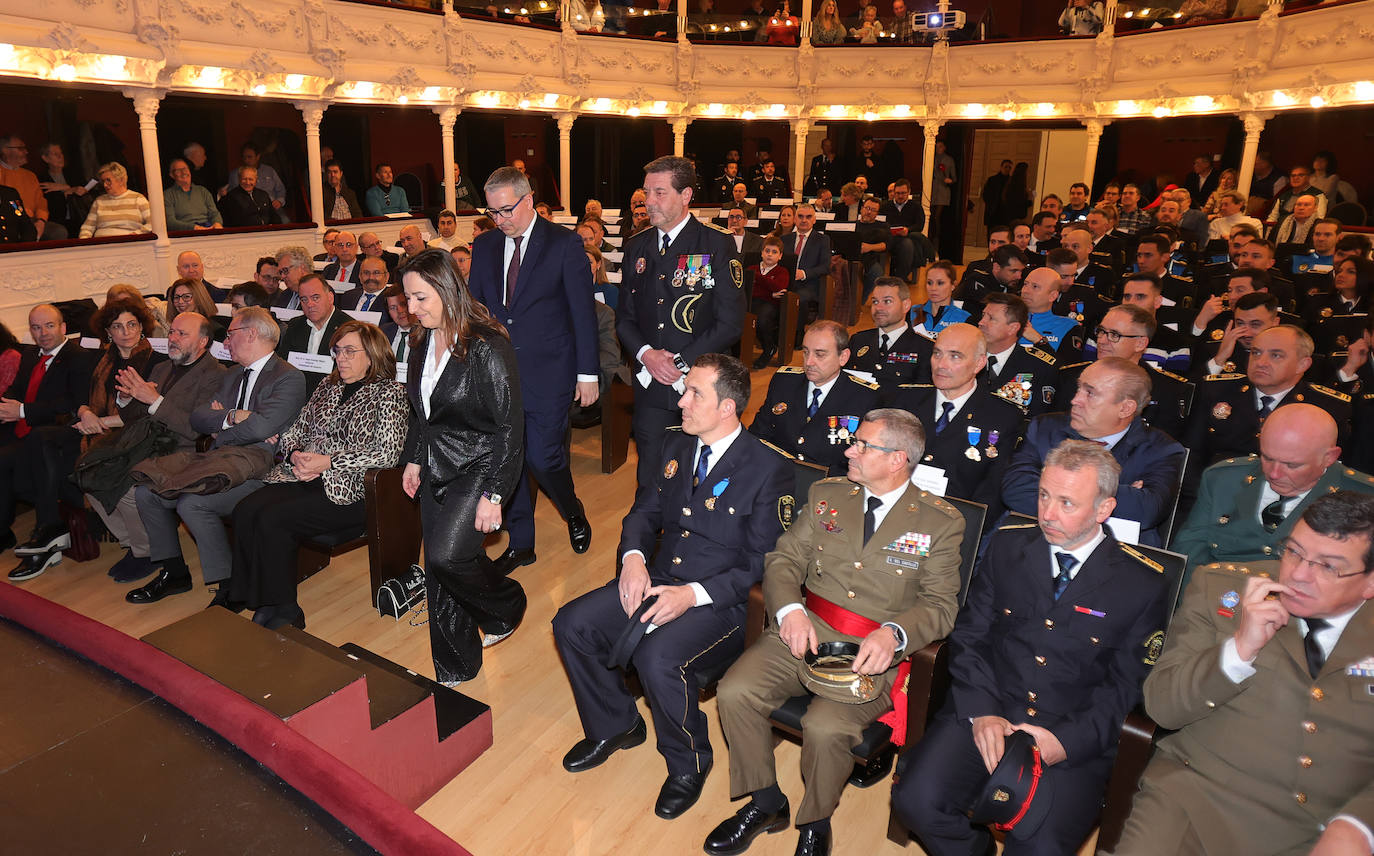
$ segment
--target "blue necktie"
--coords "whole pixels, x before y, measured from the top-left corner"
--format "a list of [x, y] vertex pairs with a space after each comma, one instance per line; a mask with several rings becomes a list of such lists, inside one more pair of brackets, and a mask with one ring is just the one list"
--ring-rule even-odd
[[935, 432], [938, 436], [947, 427], [950, 421], [954, 407], [953, 403], [949, 401], [945, 401], [942, 406], [942, 412], [935, 424]]
[[1054, 597], [1056, 601], [1061, 597], [1071, 581], [1071, 572], [1079, 564], [1078, 559], [1068, 552], [1056, 552], [1055, 557], [1060, 569], [1054, 580], [1055, 584]]
[[694, 488], [699, 487], [701, 483], [705, 481], [707, 477], [709, 466], [709, 459], [711, 452], [711, 447], [708, 445], [703, 445], [700, 451], [693, 483]]
[[369, 311], [371, 305], [376, 296], [372, 294], [365, 294], [363, 298], [363, 302], [359, 310], [364, 312]]
[[808, 415], [808, 419], [813, 418], [819, 410], [820, 404], [821, 390], [817, 388], [812, 391], [812, 399], [807, 411]]
[[668, 251], [670, 243], [670, 236], [665, 233], [662, 238], [661, 255], [666, 255]]

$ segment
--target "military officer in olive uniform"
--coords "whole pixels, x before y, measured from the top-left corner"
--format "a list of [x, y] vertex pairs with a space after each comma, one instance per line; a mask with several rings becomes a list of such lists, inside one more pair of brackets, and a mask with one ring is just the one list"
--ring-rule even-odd
[[805, 653], [815, 653], [820, 643], [843, 641], [858, 644], [854, 704], [819, 695], [812, 698], [803, 721], [801, 764], [806, 793], [794, 816], [801, 833], [796, 852], [822, 856], [830, 853], [829, 821], [854, 764], [851, 750], [865, 727], [894, 707], [890, 691], [897, 678], [901, 659], [950, 631], [957, 607], [963, 517], [953, 506], [909, 483], [912, 470], [924, 454], [924, 433], [917, 418], [897, 409], [880, 409], [867, 413], [849, 450], [849, 479], [826, 479], [812, 485], [805, 507], [799, 505], [794, 523], [765, 560], [763, 589], [769, 623], [762, 637], [743, 654], [718, 686], [718, 707], [730, 754], [731, 797], [753, 797], [739, 812], [716, 827], [706, 839], [706, 853], [740, 853], [759, 832], [785, 829], [791, 816], [786, 797], [778, 787], [769, 714], [789, 698], [809, 692], [801, 677]]
[[895, 277], [882, 276], [877, 278], [870, 300], [870, 311], [876, 326], [854, 334], [850, 340], [850, 357], [844, 368], [871, 374], [882, 389], [889, 389], [903, 383], [928, 382], [930, 378], [929, 361], [934, 341], [911, 328], [909, 322], [911, 303], [909, 287], [905, 281]]
[[1029, 810], [1006, 835], [1005, 855], [1076, 853], [1095, 824], [1112, 767], [1122, 722], [1140, 700], [1142, 682], [1159, 654], [1170, 604], [1166, 578], [1158, 564], [1116, 539], [1104, 525], [1115, 509], [1114, 491], [1120, 470], [1110, 452], [1089, 440], [1066, 440], [1048, 455], [1041, 476], [1037, 523], [1002, 526], [991, 538], [950, 638], [950, 697], [909, 757], [909, 764], [892, 793], [893, 808], [931, 856], [979, 856], [992, 850], [989, 828], [971, 826], [968, 811], [1002, 756], [1004, 739], [1016, 730], [1028, 732], [1039, 746], [1044, 770]]
[[659, 626], [637, 643], [631, 657], [654, 718], [658, 749], [667, 762], [668, 775], [654, 810], [665, 819], [678, 816], [696, 801], [713, 760], [706, 719], [697, 704], [700, 672], [722, 668], [743, 650], [746, 607], [751, 586], [762, 578], [764, 557], [793, 516], [793, 476], [786, 456], [742, 430], [737, 414], [749, 400], [749, 371], [732, 356], [709, 354], [699, 358], [687, 377], [682, 431], [668, 430], [652, 482], [639, 492], [624, 522], [619, 552], [623, 562], [619, 578], [564, 605], [553, 620], [554, 636], [566, 667], [585, 735], [564, 757], [564, 768], [576, 773], [598, 766], [616, 751], [645, 741], [645, 726], [621, 674], [611, 664], [614, 643], [646, 598], [657, 598], [642, 617]]
[[665, 429], [678, 423], [681, 379], [700, 354], [725, 351], [739, 340], [744, 315], [743, 270], [729, 232], [699, 222], [689, 214], [695, 170], [688, 158], [660, 157], [645, 166], [646, 204], [653, 229], [646, 229], [625, 241], [617, 335], [641, 367], [634, 380], [634, 409], [632, 423], [638, 456], [637, 484], [642, 488], [653, 482]]
[[1184, 445], [1190, 450], [1190, 483], [1195, 484], [1203, 468], [1220, 460], [1243, 457], [1259, 451], [1259, 433], [1264, 420], [1278, 407], [1303, 402], [1316, 405], [1331, 415], [1340, 430], [1337, 444], [1347, 449], [1351, 419], [1350, 396], [1301, 379], [1311, 364], [1312, 341], [1309, 335], [1295, 326], [1279, 325], [1254, 336], [1247, 374], [1232, 373], [1207, 376], [1199, 386]]
[[1280, 542], [1287, 536], [1303, 510], [1320, 496], [1343, 489], [1374, 494], [1374, 478], [1339, 463], [1338, 426], [1327, 412], [1311, 404], [1297, 403], [1276, 410], [1265, 422], [1259, 437], [1259, 448], [1270, 463], [1266, 465], [1258, 454], [1224, 460], [1209, 467], [1203, 475], [1196, 503], [1169, 548], [1189, 557], [1188, 568], [1215, 562], [1241, 562], [1274, 558]]
[[860, 379], [841, 370], [849, 355], [849, 335], [844, 325], [823, 319], [807, 328], [803, 343], [803, 367], [785, 366], [778, 369], [770, 382], [766, 398], [750, 427], [750, 432], [802, 460], [825, 466], [831, 476], [843, 475], [849, 466], [845, 453], [863, 414], [876, 407], [879, 400], [878, 385]]
[[1291, 530], [1278, 561], [1203, 566], [1193, 577], [1157, 665], [1144, 684], [1146, 712], [1170, 733], [1160, 739], [1141, 782], [1115, 856], [1230, 856], [1294, 856], [1369, 853], [1374, 835], [1374, 729], [1370, 726], [1374, 692], [1374, 578], [1367, 560], [1374, 535], [1374, 498], [1341, 490], [1314, 500]]
[[926, 429], [926, 451], [921, 464], [942, 471], [947, 484], [943, 495], [972, 500], [988, 506], [987, 521], [995, 520], [1001, 514], [1001, 475], [1015, 448], [1024, 418], [1024, 410], [980, 387], [976, 379], [986, 364], [986, 349], [982, 333], [970, 324], [958, 323], [942, 329], [935, 342], [932, 357], [932, 384], [903, 384], [888, 399], [888, 404], [915, 414]]

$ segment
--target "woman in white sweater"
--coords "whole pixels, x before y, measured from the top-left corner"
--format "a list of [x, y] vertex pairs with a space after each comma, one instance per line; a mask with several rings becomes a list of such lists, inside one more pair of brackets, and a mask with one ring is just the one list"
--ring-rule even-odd
[[103, 195], [94, 200], [92, 207], [80, 230], [79, 237], [84, 238], [147, 233], [152, 231], [150, 206], [146, 197], [127, 188], [128, 175], [126, 170], [121, 164], [112, 162], [104, 165], [98, 170], [98, 176], [105, 191]]

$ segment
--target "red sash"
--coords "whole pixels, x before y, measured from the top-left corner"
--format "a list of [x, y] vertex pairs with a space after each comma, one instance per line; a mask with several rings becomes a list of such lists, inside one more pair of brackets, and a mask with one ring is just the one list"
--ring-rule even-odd
[[[836, 604], [808, 590], [805, 596], [805, 608], [842, 634], [863, 638], [880, 627], [879, 623]], [[898, 668], [898, 672], [891, 691], [893, 709], [879, 717], [879, 721], [890, 726], [892, 733], [891, 741], [898, 746], [904, 745], [907, 731], [908, 703], [908, 685], [910, 670], [910, 657], [903, 657]]]

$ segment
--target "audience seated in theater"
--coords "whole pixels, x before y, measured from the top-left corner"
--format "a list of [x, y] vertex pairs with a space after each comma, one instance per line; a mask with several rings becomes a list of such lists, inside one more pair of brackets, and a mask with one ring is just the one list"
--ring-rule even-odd
[[[310, 355], [328, 355], [330, 341], [335, 331], [350, 318], [336, 309], [335, 294], [320, 275], [311, 273], [301, 278], [298, 290], [303, 314], [293, 319], [282, 328], [276, 354], [286, 361], [292, 352]], [[307, 393], [311, 393], [325, 375], [316, 371], [305, 371]]]
[[[13, 530], [16, 500], [21, 497], [32, 501], [36, 487], [33, 475], [34, 464], [41, 462], [41, 437], [35, 430], [50, 427], [70, 431], [77, 409], [88, 401], [91, 375], [97, 355], [66, 338], [67, 327], [60, 311], [50, 304], [39, 304], [29, 311], [29, 334], [36, 347], [22, 349], [22, 358], [14, 379], [0, 400], [0, 551], [17, 545]], [[60, 560], [60, 548], [67, 546], [59, 536], [40, 551], [52, 564]]]
[[400, 262], [404, 263], [413, 259], [427, 249], [422, 237], [418, 226], [412, 224], [404, 227], [399, 231], [398, 243], [404, 254]]
[[230, 289], [228, 300], [233, 312], [237, 311], [248, 306], [254, 306], [271, 309], [271, 297], [267, 291], [255, 282], [243, 282]]
[[335, 331], [329, 343], [336, 369], [318, 386], [298, 416], [282, 434], [275, 447], [281, 461], [263, 477], [263, 487], [240, 501], [233, 511], [234, 532], [232, 569], [223, 606], [231, 610], [254, 609], [253, 621], [272, 630], [289, 624], [305, 628], [305, 615], [297, 601], [296, 576], [298, 543], [312, 536], [349, 529], [363, 530], [366, 519], [364, 488], [367, 470], [394, 467], [400, 459], [409, 413], [404, 387], [395, 382], [395, 357], [383, 333], [375, 326], [350, 319]]
[[911, 320], [916, 332], [933, 337], [950, 325], [967, 321], [973, 316], [963, 308], [964, 301], [953, 299], [955, 272], [954, 266], [950, 261], [941, 260], [931, 263], [926, 270], [926, 283], [927, 302], [912, 307]]
[[427, 246], [431, 248], [451, 251], [456, 247], [462, 245], [462, 241], [457, 237], [457, 221], [455, 212], [443, 208], [437, 216], [437, 223], [438, 237], [430, 240]]
[[362, 217], [363, 211], [353, 190], [349, 188], [344, 177], [341, 162], [332, 159], [325, 164], [325, 181], [323, 191], [323, 200], [325, 216], [327, 220], [344, 220]]
[[336, 305], [341, 310], [372, 311], [386, 313], [381, 296], [382, 291], [387, 287], [389, 279], [386, 264], [382, 259], [365, 256], [359, 261], [360, 277], [360, 287], [336, 296]]
[[95, 199], [79, 233], [79, 238], [105, 237], [148, 233], [152, 231], [151, 211], [147, 198], [127, 187], [128, 174], [123, 165], [113, 162], [102, 165], [97, 174], [105, 193]]
[[1118, 277], [1125, 266], [1125, 243], [1113, 234], [1117, 221], [1117, 213], [1114, 206], [1102, 205], [1091, 210], [1084, 223], [1092, 239], [1090, 257], [1094, 262], [1110, 269]]
[[[1251, 353], [1253, 336], [1282, 322], [1277, 299], [1267, 291], [1267, 272], [1242, 267], [1232, 275], [1226, 293], [1209, 299], [1202, 307], [1193, 323], [1192, 331], [1197, 340], [1194, 376], [1211, 375], [1246, 371]], [[1227, 311], [1220, 308], [1228, 305], [1232, 308]]]
[[1288, 179], [1273, 167], [1274, 161], [1270, 152], [1266, 150], [1259, 150], [1256, 155], [1254, 169], [1250, 191], [1251, 200], [1257, 200], [1264, 204], [1258, 212], [1261, 216], [1267, 208], [1270, 202], [1288, 183]]
[[1122, 189], [1118, 207], [1118, 218], [1116, 231], [1127, 236], [1138, 234], [1148, 230], [1153, 226], [1154, 218], [1152, 214], [1140, 207], [1140, 191], [1138, 186], [1134, 184], [1125, 184]]
[[724, 172], [715, 181], [714, 188], [715, 192], [714, 201], [722, 205], [729, 205], [734, 203], [734, 188], [736, 184], [742, 182], [739, 172], [739, 163], [735, 161], [727, 161], [724, 165]]
[[1102, 441], [1122, 468], [1113, 516], [1140, 523], [1140, 543], [1161, 547], [1167, 533], [1161, 530], [1175, 504], [1178, 480], [1184, 463], [1184, 447], [1160, 430], [1150, 427], [1138, 418], [1150, 402], [1150, 377], [1145, 369], [1125, 359], [1104, 357], [1085, 369], [1079, 377], [1077, 393], [1065, 413], [1050, 413], [1033, 419], [1003, 478], [1002, 499], [1010, 510], [1029, 515], [1035, 515], [1038, 501], [1037, 489], [1046, 456], [1065, 439]]
[[1195, 339], [1191, 334], [1192, 312], [1173, 306], [1165, 306], [1158, 277], [1149, 273], [1135, 273], [1126, 275], [1121, 288], [1121, 305], [1139, 308], [1151, 316], [1154, 333], [1145, 345], [1144, 362], [1185, 376], [1191, 373]]
[[1312, 184], [1312, 170], [1310, 166], [1299, 164], [1289, 170], [1287, 187], [1276, 195], [1274, 204], [1268, 214], [1267, 221], [1273, 223], [1282, 221], [1285, 217], [1293, 212], [1296, 200], [1303, 195], [1313, 195], [1316, 200], [1316, 216], [1320, 218], [1325, 217], [1329, 201], [1327, 195]]
[[334, 228], [327, 228], [322, 237], [322, 244], [325, 252], [313, 256], [313, 260], [317, 262], [334, 263], [337, 259], [334, 248], [334, 240], [341, 230]]
[[1238, 183], [1238, 175], [1236, 169], [1228, 168], [1220, 172], [1218, 183], [1215, 189], [1210, 192], [1201, 206], [1202, 213], [1208, 217], [1209, 221], [1217, 217], [1220, 213], [1219, 202], [1223, 193], [1237, 191]]
[[1060, 363], [1070, 363], [1076, 361], [1082, 353], [1084, 334], [1082, 325], [1076, 318], [1055, 314], [1053, 308], [1063, 286], [1061, 276], [1049, 268], [1038, 268], [1029, 272], [1023, 280], [1020, 295], [1026, 304], [1030, 315], [1030, 325], [1023, 334], [1022, 345], [1035, 346], [1055, 354]]
[[[198, 433], [213, 435], [212, 447], [206, 452], [183, 452], [142, 462], [136, 492], [139, 516], [149, 537], [150, 556], [157, 575], [150, 583], [126, 593], [127, 602], [144, 605], [193, 589], [193, 579], [180, 547], [179, 524], [184, 523], [196, 542], [204, 584], [219, 587], [212, 605], [228, 598], [224, 583], [231, 576], [231, 550], [223, 521], [242, 499], [258, 489], [273, 460], [274, 449], [268, 439], [277, 437], [297, 416], [307, 396], [303, 374], [273, 353], [280, 329], [267, 310], [250, 307], [239, 311], [232, 319], [226, 345], [236, 366], [224, 373], [219, 388], [208, 404], [201, 404], [191, 412], [190, 427]], [[226, 487], [212, 493], [177, 492], [209, 478]]]
[[103, 305], [91, 319], [91, 332], [107, 341], [94, 368], [85, 404], [78, 407], [72, 425], [35, 428], [28, 451], [36, 454], [23, 463], [32, 491], [31, 499], [36, 520], [33, 538], [15, 549], [22, 562], [10, 575], [11, 580], [27, 579], [42, 573], [46, 567], [59, 561], [60, 542], [70, 544], [71, 533], [58, 505], [64, 500], [72, 509], [83, 509], [82, 493], [69, 480], [79, 456], [94, 445], [116, 442], [125, 424], [118, 403], [117, 377], [127, 368], [143, 376], [167, 358], [153, 351], [145, 335], [152, 329], [153, 318], [144, 305], [118, 298]]
[[470, 275], [472, 256], [470, 247], [466, 246], [458, 246], [451, 251], [451, 255], [462, 280], [466, 282]]
[[[614, 310], [618, 309], [619, 287], [609, 282], [606, 272], [606, 265], [599, 250], [594, 247], [584, 247], [584, 252], [588, 260], [592, 274], [594, 294], [600, 294], [604, 299], [600, 301]], [[467, 275], [464, 271], [460, 270], [466, 281]], [[470, 256], [468, 262], [470, 268]]]
[[253, 281], [264, 289], [269, 296], [274, 296], [278, 290], [281, 279], [276, 258], [272, 256], [264, 256], [256, 260]]
[[190, 141], [184, 147], [182, 153], [191, 170], [193, 183], [213, 191], [225, 185], [224, 181], [220, 180], [220, 173], [218, 167], [210, 161], [206, 148], [200, 142]]
[[23, 207], [32, 221], [38, 240], [58, 240], [67, 238], [69, 233], [62, 223], [51, 220], [47, 200], [37, 175], [25, 168], [28, 158], [28, 148], [22, 139], [13, 134], [0, 135], [0, 184], [14, 189], [22, 201]]
[[336, 261], [326, 266], [321, 274], [327, 281], [346, 283], [356, 286], [360, 284], [360, 268], [358, 264], [358, 244], [353, 232], [341, 231], [335, 237], [333, 244], [336, 256]]
[[751, 189], [753, 194], [761, 204], [771, 204], [773, 199], [786, 197], [790, 198], [791, 192], [784, 178], [778, 175], [775, 162], [770, 158], [761, 164], [761, 172]]
[[399, 265], [401, 254], [384, 246], [379, 236], [374, 232], [369, 232], [358, 234], [358, 244], [360, 252], [359, 258], [371, 257], [381, 259], [385, 263], [389, 276], [394, 276], [395, 271]]
[[740, 209], [744, 212], [746, 220], [751, 219], [756, 219], [758, 215], [758, 205], [749, 203], [747, 200], [749, 193], [747, 185], [743, 181], [739, 181], [732, 187], [732, 196], [729, 204]]
[[[747, 269], [752, 276], [751, 310], [756, 316], [755, 326], [758, 344], [762, 352], [753, 365], [754, 370], [761, 369], [768, 364], [776, 353], [778, 347], [780, 302], [790, 287], [790, 278], [787, 269], [780, 264], [783, 252], [783, 241], [776, 236], [770, 235], [758, 242], [761, 261]], [[739, 210], [734, 208], [732, 215]]]
[[[619, 223], [619, 234], [623, 239], [643, 229], [637, 227], [636, 217], [635, 213], [637, 209], [646, 206], [647, 196], [642, 188], [636, 188], [632, 193], [629, 204], [622, 214]], [[727, 194], [726, 198], [717, 200], [723, 205], [732, 203], [732, 196]], [[647, 208], [645, 208], [645, 227], [647, 227]]]
[[366, 213], [371, 216], [382, 216], [392, 214], [409, 214], [410, 205], [405, 189], [394, 184], [393, 170], [390, 164], [379, 162], [374, 171], [375, 184], [366, 191], [364, 202]]
[[746, 230], [747, 216], [743, 208], [736, 206], [730, 208], [727, 217], [727, 228], [731, 234], [737, 251], [741, 255], [760, 252], [762, 247], [762, 236]]
[[891, 275], [906, 279], [910, 279], [915, 270], [930, 261], [929, 242], [920, 234], [925, 222], [925, 217], [919, 200], [913, 199], [911, 183], [907, 178], [900, 178], [894, 181], [892, 199], [881, 204], [879, 213], [884, 214], [886, 225], [893, 235], [893, 241], [889, 251], [891, 258]]
[[165, 300], [159, 297], [146, 297], [135, 286], [125, 283], [116, 283], [108, 288], [105, 297], [106, 302], [121, 299], [127, 300], [143, 306], [152, 314], [154, 321], [153, 332], [149, 334], [149, 338], [166, 338], [169, 327], [167, 319], [167, 312], [168, 308]]
[[263, 163], [258, 148], [250, 142], [241, 146], [241, 166], [229, 172], [226, 185], [221, 192], [221, 199], [235, 187], [241, 186], [241, 170], [252, 169], [256, 172], [256, 189], [268, 195], [272, 212], [266, 223], [285, 222], [284, 209], [286, 201], [286, 187], [279, 174], [271, 165]]
[[796, 207], [791, 205], [787, 205], [778, 209], [778, 216], [775, 227], [768, 234], [780, 238], [784, 235], [793, 231], [795, 227], [795, 219]]
[[485, 205], [484, 199], [472, 181], [463, 173], [459, 164], [454, 161], [452, 171], [452, 180], [455, 187], [455, 205], [458, 210], [472, 211], [482, 209]]
[[227, 294], [227, 289], [221, 289], [204, 279], [204, 266], [202, 258], [196, 251], [188, 250], [180, 253], [177, 258], [177, 273], [179, 278], [192, 280], [201, 283], [214, 302], [222, 302]]
[[[1374, 263], [1362, 257], [1347, 257], [1335, 263], [1332, 276], [1333, 292], [1313, 296], [1307, 300], [1304, 312], [1305, 328], [1312, 332], [1323, 319], [1338, 315], [1349, 315], [1357, 313], [1369, 313], [1371, 309], [1371, 293], [1374, 289]], [[1352, 342], [1351, 351], [1357, 350]]]
[[1237, 224], [1246, 223], [1258, 229], [1262, 228], [1260, 221], [1245, 214], [1245, 197], [1235, 190], [1220, 190], [1213, 196], [1216, 200], [1216, 213], [1211, 220], [1208, 227], [1208, 240], [1228, 239], [1232, 230]]
[[222, 216], [209, 189], [192, 182], [190, 168], [186, 161], [174, 158], [169, 167], [169, 176], [173, 181], [164, 188], [164, 203], [168, 230], [173, 231], [198, 231], [215, 229], [223, 225]]
[[385, 308], [384, 315], [379, 328], [387, 338], [392, 352], [396, 359], [398, 365], [405, 365], [410, 349], [409, 339], [418, 322], [408, 309], [408, 303], [400, 285], [389, 285], [381, 294]]
[[1172, 243], [1167, 236], [1156, 233], [1150, 233], [1140, 237], [1135, 251], [1136, 272], [1155, 277], [1161, 294], [1171, 304], [1188, 310], [1197, 307], [1200, 296], [1193, 279], [1175, 276], [1169, 272], [1172, 259]]
[[192, 279], [179, 278], [166, 291], [167, 311], [167, 322], [174, 322], [177, 316], [183, 312], [196, 312], [208, 319], [212, 329], [212, 338], [216, 341], [222, 341], [225, 335], [225, 330], [215, 319], [218, 314], [217, 304], [209, 295], [204, 286]]
[[1178, 204], [1179, 220], [1177, 227], [1180, 232], [1180, 238], [1186, 243], [1190, 243], [1200, 248], [1204, 246], [1208, 239], [1208, 219], [1199, 209], [1194, 206], [1194, 200], [1190, 192], [1182, 188], [1177, 188], [1169, 192], [1169, 197]]
[[1191, 170], [1185, 178], [1181, 188], [1188, 191], [1190, 196], [1190, 207], [1200, 209], [1220, 186], [1221, 173], [1213, 168], [1213, 162], [1211, 156], [1203, 154], [1198, 156], [1193, 159]]
[[1294, 198], [1291, 212], [1274, 228], [1272, 240], [1274, 244], [1293, 244], [1310, 245], [1311, 230], [1320, 217], [1316, 214], [1317, 204], [1317, 197], [1311, 193], [1305, 193]]
[[314, 271], [308, 251], [304, 247], [292, 246], [279, 248], [276, 254], [281, 289], [274, 294], [273, 306], [299, 311], [301, 307], [298, 291], [301, 278]]
[[271, 197], [264, 191], [257, 187], [258, 171], [253, 167], [244, 166], [237, 170], [237, 183], [219, 200], [219, 208], [223, 217], [223, 224], [230, 227], [256, 226], [269, 225], [277, 222], [276, 211], [273, 207]]
[[863, 287], [862, 300], [867, 301], [877, 279], [883, 275], [891, 248], [894, 242], [893, 234], [886, 224], [877, 220], [880, 204], [876, 198], [870, 197], [863, 202], [855, 231], [859, 245], [861, 263], [863, 271]]

